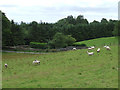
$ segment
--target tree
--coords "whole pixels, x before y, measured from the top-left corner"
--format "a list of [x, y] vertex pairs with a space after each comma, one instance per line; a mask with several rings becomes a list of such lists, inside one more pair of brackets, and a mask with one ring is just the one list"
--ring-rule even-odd
[[114, 36], [120, 36], [120, 21], [118, 21], [115, 25], [113, 32], [112, 32]]
[[55, 34], [53, 38], [54, 39], [50, 41], [49, 44], [51, 46], [55, 48], [59, 48], [67, 46], [65, 39], [65, 35], [63, 35], [63, 34], [58, 32], [58, 33]]
[[69, 45], [71, 45], [76, 41], [75, 38], [71, 37], [71, 35], [65, 35], [61, 33], [57, 32], [53, 38], [54, 39], [50, 41], [49, 44], [52, 48], [58, 48], [65, 47]]
[[28, 45], [29, 45], [30, 41], [29, 34], [30, 31], [29, 26], [30, 28], [29, 24], [24, 23], [26, 22], [21, 22], [20, 26], [19, 24], [21, 30], [22, 30], [24, 41], [25, 44]]
[[66, 20], [69, 24], [75, 24], [75, 20], [72, 15], [71, 15], [67, 17]]
[[99, 24], [99, 22], [95, 20], [90, 24]]
[[107, 19], [103, 18], [102, 17], [101, 23], [105, 23], [104, 24], [108, 23]]
[[[111, 18], [108, 22], [105, 18], [102, 18], [101, 22], [99, 22], [95, 20], [93, 22], [89, 23], [86, 18], [85, 20], [83, 15], [76, 16], [78, 17], [76, 18], [75, 18], [71, 15], [66, 18], [64, 18], [55, 23], [47, 23], [40, 21], [42, 22], [38, 23], [35, 21], [25, 24], [27, 23], [21, 22], [21, 24], [20, 25], [16, 23], [13, 21], [9, 21], [9, 19], [4, 15], [6, 14], [2, 13], [2, 44], [5, 46], [12, 45], [16, 45], [25, 44], [29, 45], [30, 42], [50, 43], [54, 45], [51, 45], [55, 47], [55, 48], [60, 47], [64, 47], [68, 45], [72, 45], [72, 42], [76, 40], [77, 41], [81, 41], [86, 40], [103, 37], [109, 37], [115, 35], [117, 35], [118, 32], [117, 32], [120, 25], [118, 25], [116, 24], [117, 20], [111, 20]], [[63, 45], [58, 45], [61, 44]], [[115, 25], [115, 29], [114, 27]], [[69, 36], [70, 35], [72, 36]]]
[[15, 46], [18, 45], [23, 45], [24, 43], [24, 33], [23, 33], [21, 28], [20, 27], [20, 26], [15, 23], [14, 22], [12, 19], [11, 23], [11, 27], [10, 28], [12, 37], [11, 35], [11, 44]]
[[11, 39], [12, 33], [10, 29], [10, 22], [8, 18], [6, 17], [5, 13], [1, 12], [2, 14], [2, 45], [5, 46], [11, 45]]
[[72, 35], [67, 35], [65, 39], [68, 46], [73, 45], [74, 42], [75, 44], [76, 39], [71, 36]]
[[79, 15], [76, 19], [76, 24], [88, 24], [88, 23], [87, 19], [86, 18], [85, 20], [83, 15]]

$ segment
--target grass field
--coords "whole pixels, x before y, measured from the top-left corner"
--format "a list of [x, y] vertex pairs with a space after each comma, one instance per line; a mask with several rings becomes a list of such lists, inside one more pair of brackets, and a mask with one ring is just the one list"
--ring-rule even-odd
[[[118, 86], [118, 69], [117, 71], [118, 63], [118, 46], [117, 44], [113, 44], [109, 47], [111, 47], [111, 51], [108, 51], [101, 45], [98, 46], [101, 48], [101, 52], [98, 54], [96, 51], [98, 47], [97, 47], [93, 50], [92, 50], [95, 54], [92, 56], [88, 56], [87, 52], [86, 54], [87, 49], [81, 49], [74, 51], [69, 51], [53, 53], [45, 54], [32, 54], [12, 53], [3, 53], [2, 63], [3, 65], [3, 71], [2, 75], [3, 83], [3, 88], [117, 88]], [[32, 65], [32, 61], [34, 60], [37, 59], [41, 61], [41, 64], [36, 66]], [[6, 63], [8, 64], [8, 68], [6, 70], [4, 66], [5, 62]], [[100, 44], [103, 43], [102, 41]]]
[[92, 45], [97, 46], [111, 45], [117, 45], [118, 43], [118, 37], [106, 37], [104, 38], [100, 38], [88, 40], [79, 42], [76, 42], [76, 44], [87, 44], [85, 45], [89, 47], [90, 46], [94, 46]]

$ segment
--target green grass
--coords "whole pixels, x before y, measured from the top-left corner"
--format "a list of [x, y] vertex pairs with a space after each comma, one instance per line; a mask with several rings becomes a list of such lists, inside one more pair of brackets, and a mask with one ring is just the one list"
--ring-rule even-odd
[[79, 45], [80, 44], [86, 44], [86, 46], [89, 46], [87, 47], [92, 46], [97, 46], [110, 45], [114, 45], [118, 44], [118, 38], [116, 37], [107, 37], [103, 38], [100, 38], [88, 40], [79, 42], [74, 43]]
[[[36, 54], [31, 54], [11, 53], [3, 53], [2, 62], [3, 66], [3, 71], [2, 75], [3, 83], [2, 82], [3, 88], [117, 88], [118, 86], [118, 69], [117, 71], [118, 63], [118, 48], [117, 44], [115, 45], [111, 45], [111, 51], [107, 51], [103, 46], [98, 46], [101, 48], [101, 52], [98, 54], [96, 51], [98, 47], [91, 51], [95, 52], [96, 53], [92, 56], [88, 56], [87, 52], [86, 54], [87, 49], [81, 49], [74, 51], [70, 50], [72, 51], [59, 52], [40, 55]], [[34, 60], [37, 59], [41, 61], [41, 64], [36, 66], [32, 65], [32, 61]], [[8, 64], [8, 68], [6, 70], [4, 66], [5, 62], [6, 63]]]

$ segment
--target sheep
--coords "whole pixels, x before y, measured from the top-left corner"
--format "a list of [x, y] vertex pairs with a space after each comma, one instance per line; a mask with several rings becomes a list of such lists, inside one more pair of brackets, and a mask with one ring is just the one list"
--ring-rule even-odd
[[105, 45], [104, 47], [106, 48], [108, 46]]
[[93, 49], [96, 47], [92, 46], [90, 47]]
[[5, 69], [6, 68], [9, 66], [5, 63], [4, 67], [5, 65]]
[[40, 61], [36, 60], [32, 62], [34, 63], [32, 64], [40, 64]]
[[110, 47], [108, 46], [105, 47], [107, 48], [105, 49], [110, 50]]
[[92, 46], [87, 49], [90, 50], [91, 50], [95, 48], [96, 47]]
[[87, 50], [87, 52], [89, 56], [94, 54], [94, 52], [88, 52]]
[[97, 52], [100, 52], [100, 48], [99, 49], [98, 47]]
[[92, 50], [92, 48], [88, 48], [88, 50]]
[[76, 50], [76, 48], [73, 48], [73, 50]]

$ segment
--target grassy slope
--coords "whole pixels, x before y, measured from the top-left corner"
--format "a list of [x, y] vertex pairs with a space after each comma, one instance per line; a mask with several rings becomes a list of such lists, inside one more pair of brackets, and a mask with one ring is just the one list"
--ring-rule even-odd
[[93, 46], [93, 45], [97, 46], [110, 45], [114, 45], [118, 44], [118, 38], [114, 37], [104, 37], [106, 38], [101, 38], [88, 40], [79, 42], [76, 42], [76, 44], [86, 44], [89, 48], [89, 46]]
[[[111, 51], [107, 51], [103, 46], [99, 46], [101, 49], [101, 51], [98, 55], [96, 51], [97, 48], [94, 49], [95, 55], [91, 56], [88, 56], [86, 52], [87, 50], [88, 49], [83, 49], [74, 51], [70, 51], [62, 52], [52, 53], [45, 55], [22, 54], [14, 53], [3, 53], [3, 60], [2, 64], [7, 63], [9, 68], [5, 69], [3, 65], [3, 88], [16, 88], [14, 87], [21, 88], [48, 88], [59, 87], [70, 88], [74, 87], [79, 88], [103, 88], [101, 87], [108, 88], [113, 88], [118, 87], [118, 71], [116, 68], [118, 65], [118, 55], [117, 51], [118, 49], [117, 45], [113, 45], [109, 47], [111, 47]], [[41, 61], [41, 65], [35, 66], [34, 66], [31, 64], [33, 60], [34, 60], [37, 59]], [[115, 69], [112, 68], [115, 67]]]

